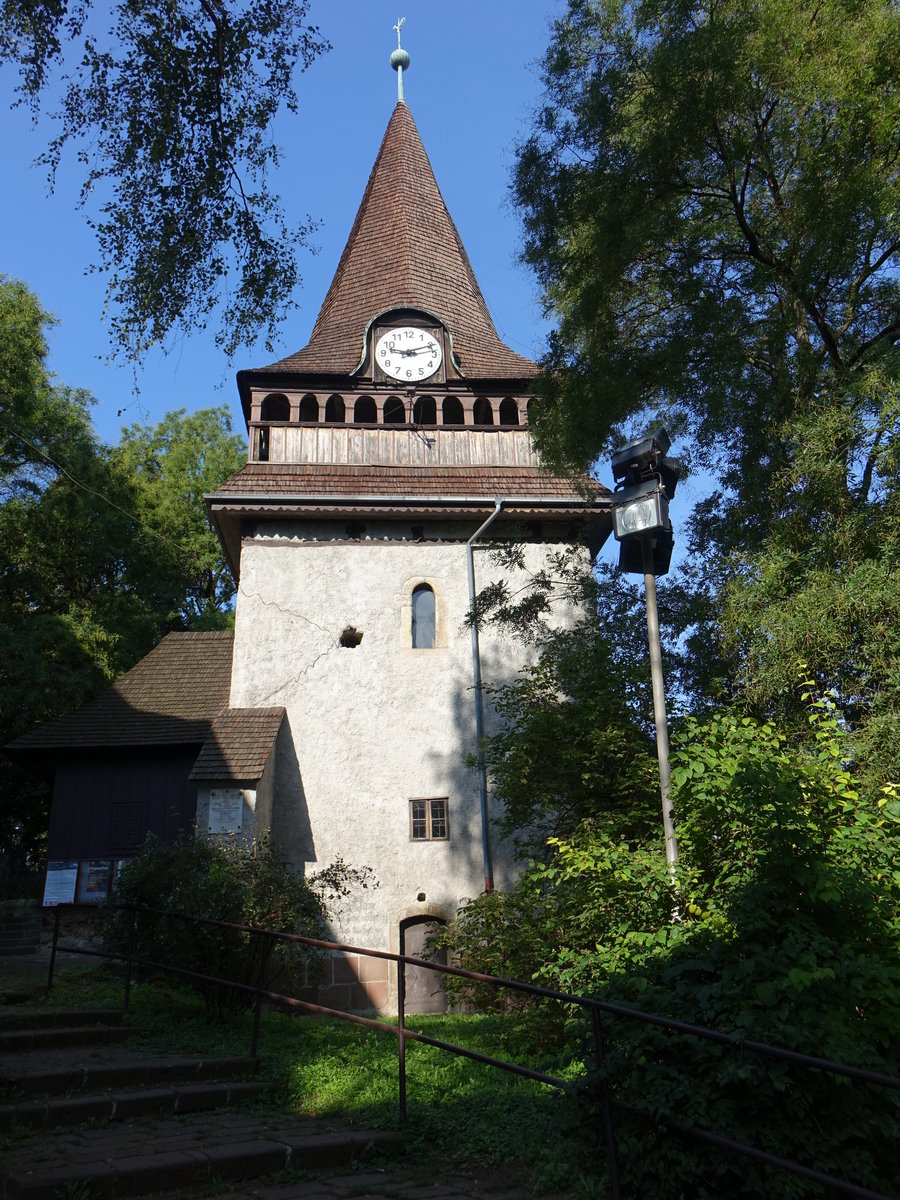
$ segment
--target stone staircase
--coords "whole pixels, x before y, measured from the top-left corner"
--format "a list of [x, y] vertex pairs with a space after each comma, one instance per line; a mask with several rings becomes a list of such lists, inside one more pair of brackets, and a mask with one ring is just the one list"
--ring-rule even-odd
[[399, 1134], [382, 1131], [349, 1130], [281, 1113], [264, 1103], [269, 1084], [256, 1078], [257, 1062], [250, 1057], [159, 1057], [128, 1043], [136, 1032], [123, 1024], [121, 1014], [96, 1010], [53, 1010], [0, 1007], [0, 1136], [4, 1144], [0, 1181], [1, 1200], [57, 1200], [66, 1196], [112, 1198], [218, 1187], [224, 1182], [260, 1178], [287, 1170], [306, 1170], [350, 1164], [372, 1147], [389, 1152], [403, 1144]]
[[40, 942], [42, 923], [42, 909], [37, 900], [0, 900], [0, 956], [34, 954]]

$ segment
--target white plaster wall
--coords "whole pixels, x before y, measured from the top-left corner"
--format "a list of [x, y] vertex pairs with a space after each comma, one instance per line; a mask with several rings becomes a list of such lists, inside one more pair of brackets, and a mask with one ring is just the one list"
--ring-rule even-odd
[[[464, 623], [468, 605], [465, 544], [457, 542], [395, 540], [381, 540], [373, 529], [365, 541], [332, 540], [326, 529], [297, 522], [243, 542], [236, 616], [231, 701], [233, 707], [285, 705], [288, 715], [277, 745], [271, 820], [273, 834], [294, 864], [311, 873], [341, 857], [350, 865], [371, 867], [380, 887], [346, 903], [333, 928], [338, 940], [381, 949], [396, 947], [396, 925], [417, 910], [452, 920], [461, 901], [484, 890], [478, 776], [464, 761], [475, 748], [471, 635]], [[427, 580], [436, 592], [439, 624], [436, 649], [412, 650], [405, 627], [412, 585]], [[415, 797], [449, 798], [449, 840], [413, 843], [409, 841], [409, 800]], [[526, 659], [526, 647], [487, 630], [481, 634], [482, 673], [486, 685], [510, 679]], [[496, 886], [507, 886], [512, 880], [513, 860], [491, 831]], [[477, 588], [496, 575], [486, 550], [475, 548]], [[338, 639], [348, 625], [363, 633], [361, 645], [342, 648]], [[534, 568], [557, 546], [531, 546], [526, 555]]]

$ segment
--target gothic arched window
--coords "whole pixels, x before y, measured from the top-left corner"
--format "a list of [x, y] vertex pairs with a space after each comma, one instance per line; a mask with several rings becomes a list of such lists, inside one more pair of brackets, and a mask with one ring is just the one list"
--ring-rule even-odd
[[413, 589], [411, 597], [412, 625], [412, 649], [433, 649], [435, 645], [435, 595], [433, 589], [427, 584], [419, 584]]

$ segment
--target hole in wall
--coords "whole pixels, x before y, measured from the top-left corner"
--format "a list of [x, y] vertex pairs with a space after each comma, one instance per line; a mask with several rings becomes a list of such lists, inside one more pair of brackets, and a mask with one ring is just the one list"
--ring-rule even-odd
[[359, 645], [363, 638], [363, 633], [352, 626], [347, 626], [340, 636], [339, 643], [342, 647], [349, 648], [353, 648]]
[[426, 899], [426, 893], [420, 891], [417, 896], [417, 902], [424, 902]]

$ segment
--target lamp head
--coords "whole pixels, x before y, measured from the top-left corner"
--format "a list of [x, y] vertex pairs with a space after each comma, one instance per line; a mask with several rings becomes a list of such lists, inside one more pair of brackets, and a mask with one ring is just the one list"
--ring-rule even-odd
[[612, 456], [611, 463], [614, 477], [618, 485], [634, 485], [654, 479], [659, 479], [669, 499], [673, 499], [682, 468], [680, 460], [666, 457], [671, 444], [665, 429], [658, 428], [623, 445]]
[[[655, 577], [664, 575], [668, 572], [673, 549], [674, 539], [672, 530], [658, 529], [649, 536], [652, 572]], [[619, 569], [625, 573], [645, 574], [642, 546], [642, 539], [638, 537], [628, 537], [620, 542]]]

